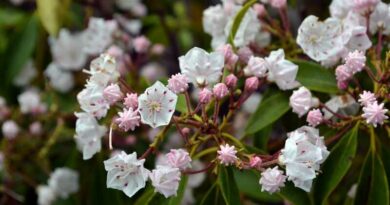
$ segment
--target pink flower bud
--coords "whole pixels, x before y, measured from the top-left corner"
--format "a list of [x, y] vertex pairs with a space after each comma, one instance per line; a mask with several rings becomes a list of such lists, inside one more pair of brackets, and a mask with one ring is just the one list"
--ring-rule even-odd
[[176, 94], [185, 92], [188, 88], [188, 82], [189, 82], [188, 78], [180, 73], [179, 73], [175, 75], [172, 75], [170, 79], [168, 81], [168, 85], [167, 87]]
[[115, 45], [111, 46], [107, 51], [107, 55], [108, 54], [113, 57], [117, 59], [118, 58], [120, 58], [123, 54], [123, 50], [119, 47]]
[[254, 156], [250, 158], [250, 163], [249, 161], [250, 167], [254, 168], [258, 168], [260, 167], [262, 163], [262, 159], [261, 158], [257, 156]]
[[269, 2], [272, 7], [279, 9], [285, 7], [286, 7], [287, 1], [288, 0], [270, 0], [270, 2]]
[[386, 116], [386, 114], [388, 111], [388, 109], [384, 108], [384, 103], [378, 104], [378, 102], [376, 101], [364, 107], [363, 108], [363, 112], [362, 117], [366, 119], [366, 121], [368, 124], [372, 124], [375, 128], [377, 125], [377, 124], [381, 124], [382, 125], [387, 118], [388, 120], [388, 116]]
[[181, 132], [186, 136], [188, 136], [190, 133], [190, 129], [186, 127], [185, 127], [181, 129]]
[[219, 83], [215, 85], [213, 89], [213, 93], [217, 99], [221, 99], [226, 96], [229, 92], [228, 87], [223, 83]]
[[262, 17], [266, 15], [266, 10], [263, 4], [257, 3], [253, 5], [253, 8], [255, 12], [256, 12], [258, 17]]
[[352, 76], [352, 74], [349, 69], [350, 68], [345, 65], [339, 65], [336, 69], [335, 73], [336, 75], [336, 79], [339, 81], [345, 81], [349, 80]]
[[119, 127], [125, 131], [132, 130], [132, 132], [135, 128], [135, 127], [139, 126], [140, 122], [140, 117], [137, 111], [136, 111], [131, 108], [127, 109], [125, 108], [123, 111], [118, 113], [119, 117], [114, 121], [119, 125]]
[[346, 65], [349, 69], [352, 75], [353, 74], [354, 74], [361, 71], [364, 67], [365, 66], [366, 58], [364, 54], [364, 52], [356, 50], [356, 51], [348, 53], [347, 57], [345, 59], [345, 63]]
[[132, 93], [130, 94], [126, 94], [126, 98], [124, 100], [124, 105], [128, 108], [132, 108], [133, 110], [137, 109], [138, 105], [138, 97], [136, 93]]
[[363, 93], [359, 95], [359, 99], [358, 102], [363, 106], [367, 106], [372, 103], [373, 103], [377, 100], [374, 93], [373, 93], [369, 91], [363, 91]]
[[210, 102], [213, 95], [213, 94], [209, 89], [205, 88], [203, 88], [199, 93], [199, 102], [203, 104], [206, 104]]
[[11, 120], [7, 120], [9, 121], [4, 122], [2, 126], [2, 132], [4, 137], [8, 139], [12, 139], [16, 137], [18, 134], [20, 130], [18, 125], [13, 121]]
[[233, 67], [236, 63], [237, 62], [239, 57], [235, 54], [230, 44], [225, 44], [227, 45], [223, 45], [217, 49], [219, 51], [223, 53], [225, 60], [225, 64], [231, 67]]
[[225, 84], [230, 88], [235, 88], [237, 84], [238, 79], [237, 78], [234, 74], [229, 74], [225, 79]]
[[169, 165], [175, 168], [177, 168], [181, 170], [185, 170], [185, 169], [190, 167], [192, 165], [190, 164], [192, 160], [191, 159], [188, 152], [182, 149], [171, 149], [169, 153], [167, 154], [166, 155], [167, 161]]
[[151, 50], [152, 54], [157, 55], [162, 55], [165, 50], [165, 46], [162, 44], [156, 44], [152, 46]]
[[235, 146], [231, 146], [228, 144], [224, 144], [226, 145], [220, 145], [220, 149], [217, 151], [218, 155], [218, 159], [220, 160], [221, 164], [224, 164], [225, 166], [229, 165], [234, 164], [237, 160], [238, 159], [236, 155], [237, 151], [236, 152]]
[[123, 98], [123, 95], [118, 84], [111, 84], [105, 88], [103, 92], [103, 96], [110, 104], [114, 104], [115, 103]]
[[323, 116], [320, 110], [318, 109], [314, 109], [310, 111], [309, 112], [307, 116], [307, 119], [306, 120], [310, 126], [315, 127], [320, 124], [321, 124], [322, 120], [323, 120]]
[[38, 122], [35, 122], [31, 124], [30, 123], [29, 130], [30, 134], [36, 136], [41, 135], [42, 133], [42, 125], [41, 123], [37, 121]]
[[247, 63], [249, 60], [252, 55], [253, 57], [253, 53], [249, 47], [243, 47], [241, 48], [237, 51], [239, 58], [240, 61], [244, 63]]
[[247, 78], [245, 81], [245, 87], [244, 89], [248, 92], [252, 92], [256, 91], [259, 85], [259, 81], [257, 77], [253, 76], [254, 77]]
[[149, 40], [144, 36], [140, 36], [140, 37], [135, 38], [133, 41], [135, 51], [139, 53], [146, 53], [151, 44]]

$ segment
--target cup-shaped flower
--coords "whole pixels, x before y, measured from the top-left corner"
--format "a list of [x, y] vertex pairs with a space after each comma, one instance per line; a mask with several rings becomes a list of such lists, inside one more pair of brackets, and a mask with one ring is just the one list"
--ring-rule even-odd
[[299, 117], [301, 117], [309, 111], [312, 106], [316, 106], [318, 104], [318, 100], [317, 98], [313, 98], [311, 92], [306, 88], [302, 86], [297, 90], [293, 91], [293, 93], [290, 97], [290, 105], [295, 113], [297, 113]]
[[202, 49], [197, 47], [195, 47], [190, 50], [183, 56], [179, 57], [179, 61], [181, 73], [188, 77], [189, 80], [196, 85], [204, 86], [205, 85], [216, 83], [219, 79], [222, 74], [222, 69], [224, 66], [224, 55], [219, 52], [213, 52], [209, 53]]
[[259, 181], [259, 185], [260, 184], [262, 188], [261, 191], [266, 191], [272, 194], [272, 193], [277, 192], [279, 191], [281, 187], [284, 187], [286, 179], [286, 177], [283, 173], [283, 171], [279, 170], [277, 166], [276, 166], [271, 169], [272, 168], [267, 168], [266, 170], [261, 173], [261, 177]]
[[53, 189], [51, 187], [44, 185], [39, 185], [36, 190], [38, 197], [37, 201], [38, 205], [52, 205], [55, 201], [57, 198], [57, 196]]
[[168, 166], [164, 166], [158, 165], [156, 169], [152, 170], [150, 174], [150, 178], [152, 182], [153, 187], [154, 187], [156, 192], [158, 192], [162, 194], [167, 198], [171, 196], [176, 196], [179, 185], [180, 179], [181, 174], [179, 169]]
[[177, 95], [164, 86], [161, 82], [157, 81], [155, 84], [145, 90], [145, 92], [139, 96], [138, 101], [139, 112], [141, 116], [141, 122], [149, 125], [154, 128], [161, 126], [167, 125], [170, 121], [175, 110], [176, 105], [177, 101]]
[[298, 72], [298, 66], [287, 60], [286, 61], [284, 51], [283, 49], [279, 49], [271, 52], [269, 56], [265, 59], [267, 63], [268, 71], [268, 75], [267, 79], [270, 81], [274, 81], [280, 89], [285, 90], [292, 89], [298, 86], [300, 84], [296, 81], [296, 77]]
[[146, 181], [150, 172], [150, 171], [144, 168], [145, 159], [137, 160], [137, 154], [134, 152], [128, 155], [122, 151], [122, 152], [109, 159], [104, 162], [105, 169], [108, 173], [107, 174], [107, 187], [110, 188], [121, 190], [129, 197], [132, 197], [136, 192], [145, 187]]
[[267, 73], [267, 66], [266, 62], [263, 58], [252, 56], [249, 59], [247, 66], [244, 69], [244, 71], [245, 75], [249, 76], [253, 75], [257, 77], [265, 77]]
[[186, 150], [182, 149], [171, 149], [169, 153], [166, 154], [167, 163], [171, 166], [177, 168], [181, 169], [179, 170], [184, 170], [187, 168], [191, 167], [191, 159], [188, 152]]

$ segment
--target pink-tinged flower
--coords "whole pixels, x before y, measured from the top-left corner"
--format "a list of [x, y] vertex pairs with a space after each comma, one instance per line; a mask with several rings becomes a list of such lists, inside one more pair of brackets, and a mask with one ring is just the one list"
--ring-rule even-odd
[[124, 53], [122, 48], [119, 47], [115, 45], [113, 45], [105, 52], [109, 55], [115, 58], [116, 59], [120, 58], [123, 54]]
[[177, 95], [164, 86], [161, 82], [158, 81], [150, 87], [146, 89], [144, 93], [139, 96], [138, 100], [139, 104], [138, 105], [142, 123], [147, 124], [154, 128], [161, 126], [167, 125], [170, 121], [175, 110], [176, 105], [177, 101]]
[[126, 97], [124, 99], [124, 105], [128, 108], [133, 108], [133, 110], [137, 109], [138, 105], [138, 97], [136, 93], [132, 93], [130, 94], [126, 94]]
[[245, 81], [245, 87], [244, 89], [248, 92], [252, 92], [256, 91], [259, 86], [259, 81], [257, 77], [253, 76], [254, 77], [247, 78]]
[[179, 185], [181, 174], [179, 169], [167, 166], [164, 166], [158, 165], [156, 169], [152, 170], [152, 173], [150, 173], [150, 179], [152, 183], [152, 184], [156, 191], [162, 194], [167, 198], [171, 196], [176, 196]]
[[138, 53], [145, 53], [147, 52], [149, 47], [150, 47], [151, 43], [145, 36], [140, 36], [138, 37], [133, 40], [134, 50]]
[[237, 78], [234, 74], [228, 74], [230, 75], [226, 76], [225, 81], [225, 85], [226, 83], [227, 87], [231, 88], [235, 88], [237, 84], [238, 79]]
[[9, 121], [5, 121], [2, 126], [2, 132], [4, 137], [8, 139], [14, 139], [18, 134], [20, 130], [19, 126], [13, 121], [11, 120], [7, 120]]
[[34, 123], [30, 124], [29, 129], [30, 134], [36, 136], [41, 135], [42, 133], [42, 124], [40, 122], [36, 121], [37, 122], [32, 122]]
[[363, 93], [358, 96], [360, 97], [358, 101], [362, 106], [368, 106], [368, 105], [373, 103], [377, 100], [374, 93], [373, 93], [369, 91], [363, 91]]
[[122, 93], [118, 84], [112, 84], [108, 86], [103, 90], [103, 96], [107, 102], [112, 105], [123, 98], [123, 93]]
[[364, 107], [363, 108], [363, 112], [364, 112], [361, 116], [365, 118], [367, 123], [371, 124], [375, 127], [378, 125], [376, 124], [381, 124], [381, 126], [384, 122], [384, 120], [388, 119], [388, 115], [387, 117], [386, 114], [388, 111], [389, 110], [384, 108], [384, 103], [382, 103], [378, 105], [378, 102], [376, 101]]
[[199, 102], [203, 104], [206, 104], [210, 102], [213, 95], [213, 93], [207, 88], [203, 88], [199, 93]]
[[370, 11], [381, 1], [379, 0], [353, 0], [353, 4], [352, 5], [354, 10], [360, 12], [365, 12]]
[[221, 46], [216, 50], [220, 52], [224, 55], [225, 60], [225, 64], [230, 66], [233, 67], [236, 63], [237, 62], [239, 57], [234, 52], [231, 45], [230, 44], [226, 44]]
[[246, 67], [245, 66], [244, 71], [245, 75], [250, 76], [252, 75], [258, 77], [265, 77], [267, 73], [267, 64], [265, 60], [263, 58], [251, 56]]
[[293, 91], [293, 93], [290, 98], [290, 105], [295, 113], [297, 113], [299, 117], [301, 117], [309, 111], [309, 109], [313, 107], [318, 105], [318, 100], [317, 98], [313, 98], [311, 92], [306, 88], [302, 86], [297, 90]]
[[176, 94], [182, 93], [186, 91], [188, 89], [189, 85], [188, 86], [189, 81], [188, 78], [184, 75], [180, 73], [174, 75], [172, 75], [170, 79], [168, 81], [168, 85], [167, 87]]
[[239, 60], [244, 63], [247, 63], [249, 60], [252, 55], [253, 57], [253, 53], [252, 50], [248, 47], [244, 47], [240, 48], [237, 52], [238, 56], [239, 56]]
[[262, 163], [262, 159], [261, 158], [257, 156], [252, 156], [254, 157], [251, 157], [249, 162], [250, 166], [250, 167], [255, 168], [260, 168]]
[[283, 171], [279, 170], [277, 166], [276, 166], [271, 169], [272, 168], [267, 168], [266, 170], [261, 173], [261, 177], [259, 183], [260, 184], [262, 188], [261, 191], [266, 191], [272, 194], [273, 193], [279, 191], [281, 187], [284, 187], [286, 179], [286, 177], [283, 173]]
[[213, 93], [217, 99], [221, 99], [226, 96], [229, 92], [228, 87], [223, 83], [219, 83], [215, 85], [214, 85], [213, 89]]
[[226, 145], [220, 145], [220, 150], [217, 151], [218, 155], [218, 159], [219, 159], [222, 165], [223, 163], [226, 167], [228, 165], [234, 164], [237, 160], [238, 159], [236, 155], [237, 151], [236, 152], [235, 146], [231, 146], [228, 144], [224, 144]]
[[107, 187], [110, 188], [121, 190], [129, 197], [131, 197], [137, 192], [141, 189], [145, 187], [150, 171], [144, 168], [145, 159], [137, 160], [137, 154], [134, 152], [128, 155], [123, 151], [119, 154], [117, 154], [108, 160], [104, 161], [105, 170], [107, 171]]
[[314, 109], [310, 111], [309, 112], [307, 116], [307, 119], [306, 120], [310, 126], [315, 127], [320, 124], [321, 124], [322, 120], [323, 120], [323, 116], [320, 110], [318, 109]]
[[350, 52], [345, 59], [345, 63], [348, 67], [351, 73], [354, 74], [361, 71], [365, 67], [366, 57], [363, 51], [361, 51], [355, 50], [354, 52]]
[[349, 80], [352, 76], [352, 74], [349, 69], [350, 68], [345, 65], [340, 65], [336, 68], [335, 72], [337, 81], [342, 82], [340, 81], [345, 81]]
[[175, 168], [177, 168], [181, 170], [185, 170], [187, 168], [191, 167], [191, 159], [188, 152], [183, 149], [171, 149], [169, 153], [166, 154], [166, 158], [169, 165]]
[[139, 116], [137, 111], [133, 110], [133, 108], [126, 109], [126, 107], [123, 111], [118, 113], [119, 117], [114, 121], [119, 125], [119, 127], [125, 131], [132, 130], [132, 132], [135, 128], [135, 127], [139, 126], [140, 120], [140, 116]]
[[269, 2], [272, 7], [279, 9], [285, 7], [286, 7], [287, 0], [270, 0]]
[[266, 10], [263, 4], [257, 3], [253, 5], [253, 8], [255, 12], [256, 12], [258, 17], [262, 17], [266, 15]]

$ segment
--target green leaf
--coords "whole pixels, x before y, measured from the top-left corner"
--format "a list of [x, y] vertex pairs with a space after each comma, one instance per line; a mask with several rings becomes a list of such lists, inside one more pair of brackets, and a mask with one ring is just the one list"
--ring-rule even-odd
[[168, 205], [180, 205], [184, 195], [188, 179], [188, 176], [183, 176], [181, 179], [178, 190], [177, 195], [177, 196], [169, 198], [169, 200]]
[[0, 8], [0, 27], [5, 27], [14, 26], [18, 24], [23, 21], [26, 15], [22, 12], [20, 10], [5, 8]]
[[261, 187], [259, 183], [259, 173], [257, 173], [253, 171], [248, 170], [240, 171], [235, 169], [234, 171], [234, 175], [237, 186], [240, 192], [250, 197], [261, 201], [274, 203], [278, 203], [282, 202], [282, 199], [278, 196], [274, 194], [275, 195], [272, 195], [266, 192], [261, 192]]
[[244, 17], [249, 8], [252, 8], [250, 7], [258, 1], [256, 0], [250, 0], [252, 1], [247, 2], [236, 15], [234, 18], [233, 24], [229, 35], [229, 39], [228, 40], [230, 44], [234, 47], [234, 38], [238, 30], [242, 20]]
[[378, 154], [371, 150], [367, 155], [366, 159], [363, 165], [358, 187], [357, 192], [354, 203], [355, 205], [372, 204], [389, 204], [389, 190], [388, 181], [382, 161]]
[[353, 129], [343, 136], [341, 140], [335, 145], [331, 151], [329, 156], [323, 164], [321, 169], [322, 173], [317, 178], [314, 187], [314, 197], [316, 204], [326, 204], [326, 200], [342, 179], [348, 171], [352, 164], [352, 160], [355, 156], [357, 148], [357, 139], [359, 126], [359, 122]]
[[55, 36], [56, 36], [58, 32], [61, 27], [65, 16], [70, 4], [70, 0], [37, 0], [37, 9], [38, 15], [43, 26], [50, 35]]
[[37, 20], [35, 16], [31, 16], [31, 17], [20, 34], [20, 35], [16, 37], [15, 43], [11, 49], [9, 56], [8, 66], [7, 73], [7, 79], [8, 83], [12, 82], [15, 76], [17, 76], [32, 54], [36, 45], [37, 40], [38, 28], [38, 24]]
[[281, 92], [277, 92], [275, 94], [262, 101], [261, 103], [255, 112], [250, 118], [245, 131], [247, 135], [253, 134], [261, 130], [274, 122], [284, 115], [290, 108], [289, 105], [289, 99], [287, 95]]
[[231, 167], [220, 166], [219, 168], [218, 181], [219, 186], [226, 204], [229, 205], [234, 205], [241, 204], [240, 202], [239, 193], [236, 182], [235, 181], [233, 172]]
[[176, 110], [182, 113], [187, 113], [187, 109], [186, 100], [184, 95], [178, 95], [177, 103], [176, 106]]
[[299, 66], [297, 77], [297, 81], [298, 81], [304, 86], [311, 90], [321, 92], [334, 94], [339, 92], [338, 91], [337, 82], [334, 74], [329, 70], [324, 68], [320, 65], [315, 63], [301, 60], [292, 60], [292, 63], [293, 62]]
[[219, 198], [219, 196], [217, 190], [218, 190], [217, 183], [214, 183], [208, 190], [204, 195], [201, 201], [200, 200], [200, 205], [217, 204], [219, 204], [215, 202], [217, 202]]
[[154, 197], [156, 193], [152, 187], [150, 186], [148, 186], [144, 192], [137, 200], [134, 204], [135, 205], [145, 205], [149, 204]]
[[308, 193], [300, 189], [295, 187], [292, 183], [293, 182], [287, 182], [285, 185], [278, 194], [279, 195], [283, 198], [289, 202], [294, 205], [311, 205], [312, 203], [309, 197]]

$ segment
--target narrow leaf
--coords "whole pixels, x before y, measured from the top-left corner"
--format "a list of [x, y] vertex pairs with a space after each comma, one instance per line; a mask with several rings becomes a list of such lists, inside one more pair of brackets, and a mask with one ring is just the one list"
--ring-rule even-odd
[[61, 27], [65, 16], [68, 11], [68, 8], [70, 4], [70, 0], [37, 0], [37, 7], [38, 15], [40, 18], [41, 22], [43, 26], [50, 35], [55, 36], [56, 36], [58, 32]]
[[255, 112], [250, 118], [245, 131], [247, 135], [256, 133], [274, 122], [284, 115], [290, 108], [289, 105], [289, 99], [287, 95], [281, 92], [277, 92], [273, 95], [264, 100], [259, 106]]
[[181, 179], [177, 193], [177, 196], [173, 197], [170, 198], [168, 204], [169, 205], [180, 205], [183, 198], [185, 192], [188, 179], [188, 176], [183, 176]]
[[150, 185], [144, 192], [137, 200], [134, 204], [135, 205], [148, 205], [154, 197], [156, 193], [152, 187]]
[[293, 182], [287, 182], [285, 185], [278, 194], [283, 198], [291, 203], [291, 204], [296, 205], [311, 205], [312, 203], [309, 197], [308, 193], [298, 188], [294, 187], [295, 186], [291, 183]]
[[320, 174], [316, 180], [314, 187], [314, 197], [316, 204], [326, 204], [326, 200], [331, 193], [341, 181], [351, 166], [352, 160], [355, 156], [357, 147], [357, 138], [358, 134], [359, 122], [352, 130], [343, 136], [339, 142], [335, 145], [331, 151], [329, 156], [322, 166], [322, 174]]
[[224, 199], [226, 204], [229, 205], [235, 205], [240, 204], [239, 192], [235, 181], [233, 172], [231, 167], [228, 167], [220, 166], [218, 177], [218, 183]]
[[327, 93], [331, 93], [333, 94], [338, 92], [337, 81], [336, 83], [335, 75], [329, 70], [316, 63], [300, 60], [293, 60], [293, 62], [299, 66], [297, 77], [297, 81], [298, 81], [304, 86], [311, 90], [321, 92]]

